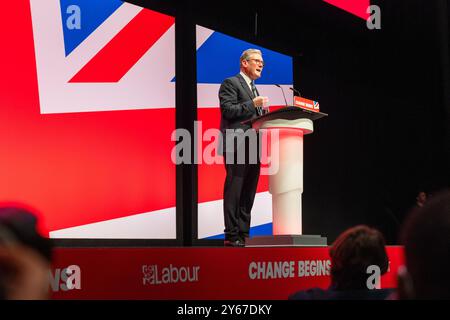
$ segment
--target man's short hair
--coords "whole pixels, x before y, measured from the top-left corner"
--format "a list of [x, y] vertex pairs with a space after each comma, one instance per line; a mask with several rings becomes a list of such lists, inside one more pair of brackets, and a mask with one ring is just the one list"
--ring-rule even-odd
[[245, 50], [241, 55], [240, 59], [240, 63], [242, 63], [242, 61], [247, 60], [249, 59], [251, 55], [255, 54], [259, 54], [262, 55], [262, 52], [260, 50], [256, 49], [250, 49], [252, 48]]
[[330, 248], [332, 284], [335, 290], [360, 290], [367, 289], [366, 281], [368, 276], [367, 269], [370, 265], [375, 265], [379, 267], [382, 274], [386, 273], [388, 268], [388, 259], [385, 247], [385, 241], [383, 235], [377, 230], [364, 225], [359, 225], [345, 231], [338, 237]]
[[415, 208], [408, 216], [400, 234], [400, 240], [405, 248], [406, 267], [411, 277], [415, 298], [422, 299], [450, 299], [450, 189], [440, 193], [426, 202], [423, 207]]

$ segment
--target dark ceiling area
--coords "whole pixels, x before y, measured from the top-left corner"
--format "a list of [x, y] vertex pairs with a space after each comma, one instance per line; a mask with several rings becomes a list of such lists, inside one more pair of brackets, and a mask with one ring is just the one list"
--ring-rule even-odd
[[189, 14], [195, 23], [243, 39], [293, 56], [301, 54], [308, 47], [304, 44], [312, 45], [321, 34], [334, 38], [352, 38], [364, 35], [367, 30], [365, 21], [325, 2], [316, 0], [293, 0], [265, 1], [257, 3], [249, 3], [235, 0], [223, 1], [188, 0], [184, 1], [170, 0], [130, 0], [129, 2], [175, 16], [180, 13]]

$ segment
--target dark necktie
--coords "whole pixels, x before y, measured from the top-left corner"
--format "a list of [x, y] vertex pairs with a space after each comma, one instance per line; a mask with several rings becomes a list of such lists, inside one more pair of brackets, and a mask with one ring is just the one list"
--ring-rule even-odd
[[251, 81], [251, 87], [254, 98], [258, 96], [258, 95], [255, 84], [254, 85], [254, 81]]
[[[258, 96], [258, 95], [256, 87], [253, 80], [252, 82], [251, 80], [251, 87], [253, 95], [254, 98]], [[263, 111], [261, 107], [256, 107], [258, 115], [262, 115], [263, 113]]]

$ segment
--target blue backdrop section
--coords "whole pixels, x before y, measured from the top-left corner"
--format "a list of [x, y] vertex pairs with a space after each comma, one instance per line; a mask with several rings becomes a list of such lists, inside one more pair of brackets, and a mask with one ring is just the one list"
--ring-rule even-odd
[[[271, 235], [272, 235], [272, 223], [267, 223], [269, 224], [265, 224], [253, 227], [250, 230], [250, 237], [254, 236]], [[217, 235], [205, 238], [203, 239], [224, 239], [224, 234], [221, 234]]]
[[[64, 35], [65, 52], [66, 57], [115, 11], [124, 3], [119, 0], [60, 0], [63, 31]], [[68, 29], [67, 24], [67, 20], [73, 13], [67, 13], [67, 8], [72, 5], [76, 5], [80, 8], [81, 24], [81, 29]]]
[[238, 73], [239, 71], [239, 58], [243, 51], [250, 48], [258, 49], [262, 51], [265, 65], [261, 78], [254, 82], [258, 84], [293, 84], [293, 66], [292, 57], [261, 47], [226, 35], [215, 31], [203, 44], [197, 51], [197, 83], [220, 84], [225, 79]]

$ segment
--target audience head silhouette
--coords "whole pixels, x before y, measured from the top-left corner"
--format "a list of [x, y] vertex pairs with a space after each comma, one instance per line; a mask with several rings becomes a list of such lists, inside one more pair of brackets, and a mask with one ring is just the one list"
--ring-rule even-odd
[[35, 215], [29, 211], [21, 208], [13, 207], [0, 207], [0, 299], [23, 300], [48, 299], [49, 295], [49, 273], [52, 256], [52, 244], [50, 240], [40, 235], [37, 229], [37, 219]]
[[406, 266], [399, 271], [399, 299], [450, 299], [450, 191], [443, 191], [426, 202], [423, 207], [419, 207], [414, 209], [407, 218], [401, 232], [400, 239], [405, 248], [405, 259]]
[[377, 230], [364, 225], [360, 225], [349, 229], [340, 234], [330, 248], [331, 266], [331, 286], [326, 290], [319, 288], [311, 288], [304, 291], [300, 291], [290, 295], [288, 299], [295, 300], [383, 300], [393, 293], [393, 289], [369, 290], [367, 283], [370, 275], [367, 272], [369, 266], [378, 266], [381, 275], [387, 272], [389, 263], [385, 247], [385, 242], [381, 233]]
[[377, 230], [364, 225], [360, 225], [349, 229], [342, 233], [335, 241], [330, 249], [332, 287], [336, 290], [360, 290], [367, 289], [367, 268], [372, 265], [378, 266], [382, 274], [386, 273], [388, 268], [388, 259], [385, 247], [385, 242], [381, 233]]

